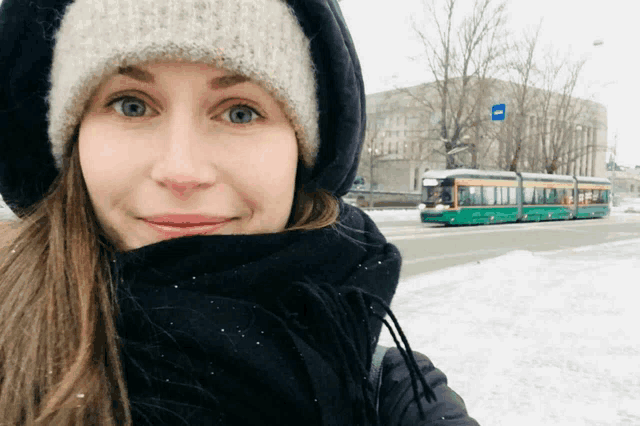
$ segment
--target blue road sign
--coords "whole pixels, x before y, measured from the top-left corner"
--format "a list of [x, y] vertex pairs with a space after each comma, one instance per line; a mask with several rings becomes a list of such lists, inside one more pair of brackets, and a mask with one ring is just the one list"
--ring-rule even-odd
[[506, 104], [498, 104], [492, 106], [492, 120], [495, 121], [500, 120], [504, 120], [506, 115]]

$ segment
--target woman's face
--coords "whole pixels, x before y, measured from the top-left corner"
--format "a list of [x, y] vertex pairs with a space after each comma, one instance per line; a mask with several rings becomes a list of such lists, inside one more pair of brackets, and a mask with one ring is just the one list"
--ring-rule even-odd
[[167, 239], [198, 234], [254, 234], [279, 232], [284, 229], [292, 208], [298, 153], [297, 142], [294, 130], [278, 102], [264, 89], [242, 77], [208, 65], [181, 63], [159, 63], [125, 69], [104, 81], [90, 101], [80, 126], [79, 141], [80, 163], [91, 201], [100, 223], [111, 238], [125, 251]]

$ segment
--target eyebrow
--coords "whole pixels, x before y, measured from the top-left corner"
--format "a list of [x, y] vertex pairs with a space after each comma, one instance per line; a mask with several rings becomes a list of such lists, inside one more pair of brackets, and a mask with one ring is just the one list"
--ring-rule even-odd
[[120, 67], [118, 73], [120, 74], [134, 79], [142, 82], [149, 83], [154, 83], [154, 78], [153, 74], [141, 69], [131, 66], [126, 67]]
[[[249, 78], [238, 74], [229, 75], [213, 78], [208, 85], [212, 90], [221, 89], [225, 89], [235, 85], [249, 81]], [[155, 81], [153, 74], [147, 71], [131, 66], [126, 67], [120, 67], [118, 73], [120, 74], [145, 83], [154, 83]]]

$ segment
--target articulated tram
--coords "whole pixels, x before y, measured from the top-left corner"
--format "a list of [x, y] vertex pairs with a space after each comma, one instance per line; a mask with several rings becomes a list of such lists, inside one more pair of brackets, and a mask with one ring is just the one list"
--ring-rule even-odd
[[422, 191], [420, 209], [421, 221], [458, 225], [572, 219], [603, 217], [610, 214], [609, 201], [611, 197], [611, 182], [604, 178], [497, 171], [486, 171], [467, 169], [454, 169], [425, 172], [422, 179]]

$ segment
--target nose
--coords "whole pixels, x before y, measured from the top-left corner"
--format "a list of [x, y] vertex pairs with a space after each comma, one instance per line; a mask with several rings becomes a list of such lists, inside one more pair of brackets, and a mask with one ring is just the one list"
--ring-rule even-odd
[[195, 130], [187, 128], [189, 126], [179, 125], [171, 128], [160, 141], [161, 148], [156, 160], [152, 166], [151, 177], [158, 185], [169, 190], [175, 196], [181, 199], [187, 199], [197, 192], [211, 187], [216, 184], [218, 172], [209, 152], [206, 147], [211, 145], [211, 141], [203, 141], [203, 136], [198, 134]]
[[205, 183], [200, 182], [192, 180], [188, 177], [185, 176], [184, 178], [176, 178], [179, 180], [165, 179], [160, 182], [161, 186], [162, 186], [170, 190], [177, 197], [182, 199], [186, 199], [190, 197], [193, 193], [202, 188], [210, 186]]

